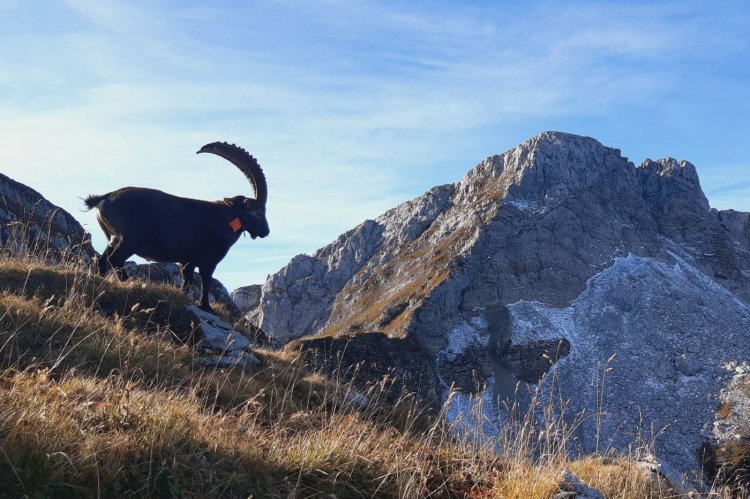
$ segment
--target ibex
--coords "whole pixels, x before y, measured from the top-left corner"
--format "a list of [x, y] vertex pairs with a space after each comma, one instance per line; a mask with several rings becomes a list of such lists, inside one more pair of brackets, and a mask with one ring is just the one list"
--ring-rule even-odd
[[211, 279], [217, 265], [224, 257], [243, 231], [247, 230], [253, 239], [266, 237], [270, 232], [266, 217], [267, 183], [258, 161], [240, 147], [223, 142], [215, 142], [202, 147], [197, 153], [214, 153], [232, 162], [248, 179], [254, 191], [255, 199], [238, 196], [213, 202], [179, 197], [158, 190], [136, 187], [125, 187], [100, 196], [92, 195], [84, 200], [88, 209], [97, 208], [97, 221], [108, 239], [108, 244], [97, 262], [99, 274], [104, 275], [112, 268], [122, 281], [128, 278], [122, 267], [126, 260], [135, 254], [147, 260], [164, 263], [179, 263], [183, 280], [182, 289], [187, 290], [193, 279], [194, 270], [197, 266], [202, 281], [201, 308], [212, 312], [208, 297]]

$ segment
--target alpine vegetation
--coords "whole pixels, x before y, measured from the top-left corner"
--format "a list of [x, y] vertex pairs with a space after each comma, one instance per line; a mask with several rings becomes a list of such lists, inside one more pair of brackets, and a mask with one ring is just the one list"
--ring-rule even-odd
[[266, 216], [267, 185], [265, 176], [257, 160], [242, 148], [225, 142], [215, 142], [203, 146], [197, 153], [213, 153], [233, 163], [245, 176], [253, 188], [255, 200], [240, 195], [217, 201], [207, 201], [179, 197], [158, 190], [138, 187], [126, 187], [101, 195], [91, 195], [83, 201], [89, 209], [96, 208], [98, 221], [109, 241], [98, 262], [98, 271], [103, 276], [112, 268], [121, 280], [128, 279], [123, 267], [126, 260], [134, 254], [151, 261], [163, 263], [179, 263], [183, 290], [187, 290], [192, 282], [194, 270], [198, 267], [202, 282], [201, 309], [212, 311], [209, 301], [209, 284], [216, 267], [245, 229], [253, 239], [266, 237], [270, 232]]

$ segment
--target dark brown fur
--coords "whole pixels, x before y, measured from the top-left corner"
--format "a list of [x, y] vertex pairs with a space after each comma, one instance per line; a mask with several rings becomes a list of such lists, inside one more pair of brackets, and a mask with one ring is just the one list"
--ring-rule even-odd
[[[103, 276], [112, 268], [122, 280], [128, 278], [123, 269], [124, 262], [134, 254], [151, 261], [180, 263], [184, 291], [191, 284], [196, 266], [203, 282], [201, 308], [211, 311], [208, 298], [209, 286], [214, 270], [245, 229], [253, 238], [266, 236], [270, 233], [265, 214], [266, 182], [262, 170], [255, 160], [241, 148], [223, 142], [205, 145], [199, 152], [211, 152], [226, 158], [236, 165], [250, 181], [256, 195], [256, 200], [240, 196], [212, 202], [175, 196], [158, 190], [136, 187], [125, 187], [100, 196], [89, 196], [84, 202], [89, 209], [97, 208], [97, 219], [108, 240], [108, 244], [98, 261], [98, 270]], [[240, 218], [241, 230], [235, 230], [230, 224], [234, 218]]]

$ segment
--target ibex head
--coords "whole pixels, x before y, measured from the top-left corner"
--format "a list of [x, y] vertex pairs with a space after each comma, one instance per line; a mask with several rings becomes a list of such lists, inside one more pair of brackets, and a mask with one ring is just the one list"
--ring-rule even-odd
[[270, 232], [266, 216], [267, 185], [265, 176], [257, 160], [242, 148], [238, 146], [224, 142], [215, 142], [204, 146], [196, 153], [213, 153], [230, 161], [245, 175], [254, 191], [255, 199], [238, 196], [223, 199], [225, 203], [233, 208], [237, 217], [230, 226], [235, 232], [246, 229], [253, 239], [257, 237], [266, 237]]

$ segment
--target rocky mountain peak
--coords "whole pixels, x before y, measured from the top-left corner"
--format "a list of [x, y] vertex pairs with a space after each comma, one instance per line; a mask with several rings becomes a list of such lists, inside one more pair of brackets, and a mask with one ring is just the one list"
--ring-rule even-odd
[[[750, 359], [745, 335], [750, 326], [750, 215], [742, 213], [710, 210], [693, 164], [669, 158], [645, 162], [637, 168], [617, 150], [590, 138], [559, 132], [545, 132], [499, 155], [491, 156], [472, 168], [459, 182], [435, 188], [341, 235], [336, 241], [310, 255], [300, 255], [262, 285], [260, 299], [247, 316], [280, 344], [301, 336], [332, 338], [347, 348], [378, 332], [377, 350], [410, 351], [414, 361], [408, 365], [386, 352], [375, 354], [369, 346], [361, 361], [378, 363], [378, 369], [402, 373], [402, 379], [419, 380], [408, 389], [444, 398], [450, 385], [461, 387], [465, 396], [455, 397], [455, 412], [472, 411], [471, 394], [485, 400], [487, 421], [502, 421], [502, 402], [513, 396], [515, 384], [544, 385], [544, 372], [555, 368], [562, 396], [572, 398], [571, 407], [592, 414], [598, 410], [596, 390], [582, 390], [581, 379], [595, 379], [601, 362], [616, 354], [619, 363], [608, 380], [606, 396], [614, 416], [599, 430], [584, 422], [581, 428], [583, 447], [590, 448], [595, 434], [617, 449], [628, 447], [622, 436], [638, 427], [637, 415], [642, 413], [649, 426], [668, 429], [656, 450], [682, 471], [697, 467], [696, 451], [705, 433], [703, 423], [712, 421], [720, 390], [727, 380], [723, 367], [729, 344], [737, 358]], [[320, 341], [302, 340], [311, 348]], [[691, 407], [689, 416], [678, 408]]]
[[[522, 272], [517, 277], [515, 269], [498, 296], [501, 301], [537, 296], [563, 304], [577, 295], [592, 272], [610, 262], [613, 255], [628, 249], [642, 256], [660, 253], [659, 234], [681, 241], [690, 236], [684, 234], [695, 222], [688, 214], [696, 208], [703, 217], [708, 208], [692, 164], [671, 159], [646, 162], [638, 169], [617, 150], [603, 145], [595, 139], [551, 130], [532, 138], [502, 154], [488, 157], [466, 173], [459, 182], [434, 188], [341, 235], [336, 241], [310, 255], [299, 255], [262, 286], [259, 304], [248, 312], [258, 325], [280, 341], [308, 334], [341, 332], [341, 327], [354, 331], [373, 328], [402, 336], [424, 312], [425, 299], [469, 259], [486, 252], [482, 266], [494, 265], [493, 272], [506, 273], [508, 264]], [[524, 240], [527, 234], [513, 236], [502, 229], [522, 223], [533, 226], [528, 244], [549, 244], [544, 257], [506, 252], [498, 254], [496, 248]], [[575, 263], [580, 273], [553, 263], [555, 252], [561, 245], [586, 252], [585, 263]], [[482, 301], [465, 292], [462, 308]], [[531, 282], [523, 269], [537, 269], [538, 277]], [[496, 234], [502, 241], [490, 243]], [[570, 236], [561, 239], [561, 230]]]
[[532, 138], [501, 155], [489, 157], [474, 168], [458, 183], [459, 200], [468, 199], [479, 194], [486, 198], [496, 199], [523, 200], [530, 202], [554, 202], [583, 190], [605, 179], [610, 183], [634, 183], [634, 166], [622, 157], [619, 150], [604, 146], [595, 139], [562, 132], [548, 131]]
[[526, 164], [521, 166], [525, 171], [515, 193], [521, 196], [538, 196], [544, 199], [560, 199], [580, 192], [604, 180], [608, 183], [632, 182], [633, 178], [632, 165], [621, 155], [619, 150], [606, 147], [593, 138], [557, 132], [545, 132], [518, 147], [528, 150]]

